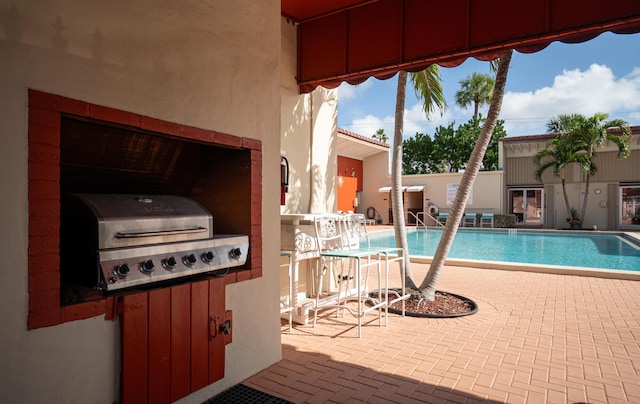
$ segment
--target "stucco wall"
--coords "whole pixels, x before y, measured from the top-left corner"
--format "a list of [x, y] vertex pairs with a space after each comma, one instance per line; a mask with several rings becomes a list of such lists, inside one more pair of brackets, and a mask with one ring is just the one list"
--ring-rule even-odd
[[281, 63], [282, 67], [281, 78], [282, 82], [281, 93], [281, 130], [280, 154], [288, 159], [290, 172], [289, 187], [285, 202], [280, 211], [284, 214], [315, 213], [334, 212], [337, 208], [336, 174], [337, 170], [337, 89], [327, 89], [320, 87], [308, 94], [300, 94], [296, 79], [296, 30], [293, 24], [283, 19], [282, 24], [282, 48]]
[[[27, 264], [28, 206], [27, 183], [27, 92], [29, 88], [182, 124], [261, 140], [263, 145], [263, 229], [278, 230], [278, 166], [280, 135], [280, 70], [279, 55], [281, 30], [278, 1], [217, 1], [173, 4], [146, 0], [125, 3], [64, 1], [54, 2], [25, 0], [0, 4], [4, 28], [0, 36], [0, 79], [3, 96], [0, 100], [0, 181], [5, 191], [0, 201], [0, 217], [4, 230], [0, 235], [2, 282], [0, 286], [0, 344], [2, 351], [0, 387], [3, 401], [30, 403], [53, 402], [106, 403], [119, 399], [119, 324], [98, 317], [30, 331], [26, 330], [28, 294]], [[227, 309], [234, 311], [234, 339], [227, 349], [225, 379], [188, 397], [184, 402], [200, 402], [278, 360], [281, 356], [278, 316], [278, 278], [275, 272], [264, 270], [261, 278], [227, 286]], [[265, 237], [263, 241], [263, 268], [277, 268], [278, 237]]]
[[[364, 161], [366, 173], [362, 208], [364, 213], [369, 206], [374, 206], [380, 214], [384, 223], [388, 223], [388, 210], [390, 206], [389, 193], [377, 191], [380, 187], [391, 186], [391, 179], [388, 173], [387, 157], [377, 155]], [[467, 206], [466, 211], [476, 213], [504, 213], [504, 200], [503, 171], [497, 171], [478, 172], [472, 191], [472, 201]], [[425, 186], [422, 196], [425, 210], [429, 202], [434, 203], [440, 210], [449, 211], [452, 206], [447, 204], [447, 190], [448, 184], [459, 184], [463, 173], [445, 173], [441, 174], [415, 175], [403, 175], [402, 186], [420, 185]]]
[[378, 188], [391, 185], [389, 162], [389, 152], [382, 152], [363, 159], [363, 189], [359, 206], [357, 212], [366, 214], [369, 207], [374, 207], [379, 213], [384, 223], [388, 222], [387, 221], [389, 202], [385, 200], [386, 196], [378, 192]]

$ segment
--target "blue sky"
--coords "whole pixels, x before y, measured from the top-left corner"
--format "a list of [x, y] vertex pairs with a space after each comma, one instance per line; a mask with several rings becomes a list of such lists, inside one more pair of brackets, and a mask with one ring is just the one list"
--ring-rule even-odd
[[[640, 125], [640, 34], [626, 35], [604, 33], [588, 42], [577, 44], [552, 43], [542, 51], [531, 54], [514, 53], [511, 64], [500, 119], [504, 119], [508, 137], [545, 133], [548, 120], [560, 114], [579, 113], [588, 116], [598, 112], [608, 113], [610, 119], [624, 119], [632, 125]], [[387, 80], [370, 79], [356, 87], [344, 83], [339, 87], [338, 126], [365, 136], [371, 136], [381, 127], [392, 138], [393, 130], [397, 76]], [[441, 117], [437, 114], [427, 121], [412, 88], [409, 84], [406, 95], [404, 137], [412, 137], [417, 132], [433, 135], [435, 128], [453, 121], [458, 125], [469, 120], [474, 112], [471, 106], [464, 111], [454, 104], [454, 94], [460, 89], [459, 82], [475, 72], [490, 74], [489, 63], [470, 58], [460, 66], [453, 68], [440, 68], [444, 93], [449, 107]], [[486, 116], [487, 106], [480, 111]]]

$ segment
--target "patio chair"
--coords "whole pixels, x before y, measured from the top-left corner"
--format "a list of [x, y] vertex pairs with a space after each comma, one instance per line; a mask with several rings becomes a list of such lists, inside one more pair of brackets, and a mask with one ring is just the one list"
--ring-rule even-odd
[[438, 213], [438, 220], [439, 220], [441, 224], [445, 225], [449, 215], [448, 212], [442, 212], [442, 211]]
[[[404, 257], [402, 248], [394, 247], [372, 247], [367, 229], [367, 218], [362, 214], [354, 214], [343, 217], [342, 222], [347, 244], [350, 248], [357, 248], [361, 250], [365, 250], [378, 255], [378, 259], [384, 258], [384, 290], [378, 289], [378, 299], [381, 300], [383, 295], [386, 302], [385, 314], [385, 324], [388, 324], [388, 309], [389, 305], [402, 301], [402, 307], [401, 311], [403, 316], [405, 315], [406, 301], [410, 296], [410, 294], [405, 294]], [[400, 266], [401, 284], [400, 292], [393, 290], [389, 292], [389, 265], [394, 262], [398, 262]]]
[[[364, 302], [368, 299], [367, 292], [368, 274], [371, 267], [377, 269], [378, 279], [378, 288], [382, 290], [382, 285], [380, 256], [377, 252], [359, 248], [350, 242], [350, 238], [342, 232], [344, 226], [343, 221], [353, 215], [322, 214], [315, 217], [314, 222], [320, 259], [317, 279], [316, 296], [314, 308], [314, 328], [316, 324], [318, 311], [328, 309], [337, 309], [337, 313], [347, 311], [358, 319], [358, 337], [361, 337], [362, 317], [369, 312], [380, 308], [386, 305], [386, 300], [365, 308]], [[337, 276], [338, 282], [338, 293], [322, 297], [324, 273], [331, 269]], [[356, 300], [356, 309], [354, 310], [347, 303], [351, 300]], [[379, 322], [382, 326], [382, 310], [379, 310]], [[354, 284], [354, 289], [348, 289], [352, 280]], [[344, 261], [349, 261], [349, 265]]]
[[464, 227], [475, 227], [476, 225], [476, 220], [477, 218], [475, 213], [466, 213], [465, 212], [464, 217], [462, 222]]
[[488, 227], [494, 227], [494, 217], [493, 213], [482, 213], [480, 221], [480, 227], [485, 227], [486, 224], [487, 226]]

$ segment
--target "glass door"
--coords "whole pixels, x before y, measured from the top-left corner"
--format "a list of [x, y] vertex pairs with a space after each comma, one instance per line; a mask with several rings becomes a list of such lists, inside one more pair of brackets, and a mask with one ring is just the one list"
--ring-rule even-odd
[[543, 199], [543, 188], [524, 188], [522, 189], [509, 189], [509, 212], [515, 215], [517, 225], [524, 225], [537, 226], [542, 225], [542, 213], [543, 207], [542, 203]]
[[621, 186], [621, 202], [620, 206], [622, 207], [620, 220], [620, 224], [623, 226], [640, 225], [640, 185], [635, 185], [631, 186]]

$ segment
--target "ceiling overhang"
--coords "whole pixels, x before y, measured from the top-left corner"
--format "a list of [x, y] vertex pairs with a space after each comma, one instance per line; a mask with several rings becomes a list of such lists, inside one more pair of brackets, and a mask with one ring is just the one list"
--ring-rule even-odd
[[636, 0], [549, 0], [449, 0], [445, 1], [425, 0], [281, 0], [282, 15], [297, 24], [298, 46], [297, 79], [301, 92], [309, 92], [318, 86], [335, 88], [344, 81], [356, 85], [371, 77], [382, 79], [390, 78], [400, 70], [419, 71], [434, 63], [447, 67], [457, 66], [470, 56], [481, 60], [490, 60], [499, 57], [509, 48], [525, 53], [540, 51], [554, 41], [573, 43], [586, 41], [606, 31], [617, 33], [640, 33], [640, 1]]
[[338, 155], [359, 160], [363, 160], [368, 157], [381, 153], [388, 154], [390, 147], [389, 145], [361, 135], [338, 128], [337, 144]]

